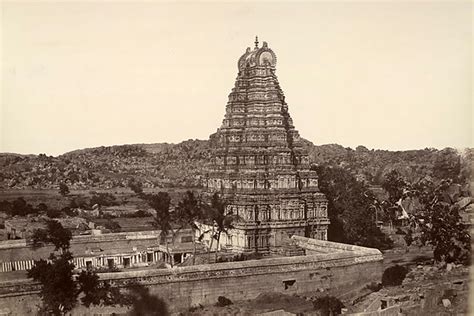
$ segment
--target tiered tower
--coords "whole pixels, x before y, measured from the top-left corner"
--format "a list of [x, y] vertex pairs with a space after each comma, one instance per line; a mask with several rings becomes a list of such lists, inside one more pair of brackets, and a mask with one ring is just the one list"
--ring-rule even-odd
[[318, 188], [318, 178], [315, 171], [310, 170], [308, 153], [303, 147], [298, 133], [295, 129], [282, 91], [275, 74], [276, 56], [265, 41], [259, 48], [257, 38], [254, 49], [248, 48], [238, 62], [238, 75], [227, 104], [225, 117], [221, 127], [210, 138], [212, 155], [206, 181], [207, 193], [219, 192], [227, 203], [227, 211], [241, 218], [234, 224], [235, 228], [222, 245], [235, 251], [248, 251], [268, 252], [278, 250], [292, 234], [326, 240], [329, 221], [327, 215], [327, 200]]

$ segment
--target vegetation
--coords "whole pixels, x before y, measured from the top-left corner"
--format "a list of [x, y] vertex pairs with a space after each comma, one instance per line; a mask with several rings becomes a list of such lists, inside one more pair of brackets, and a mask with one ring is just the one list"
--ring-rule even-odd
[[355, 244], [357, 245], [382, 249], [387, 249], [392, 247], [393, 243], [377, 226], [375, 221], [377, 209], [375, 204], [377, 200], [365, 184], [359, 181], [346, 170], [339, 167], [319, 166], [314, 168], [317, 170], [319, 177], [319, 185], [321, 192], [325, 193], [328, 200], [328, 215], [331, 222], [328, 228], [328, 239], [332, 241]]
[[219, 257], [216, 262], [234, 262], [250, 260], [256, 260], [264, 258], [262, 257], [264, 256], [260, 253], [253, 252], [251, 253], [242, 253], [236, 254], [230, 257]]
[[382, 289], [382, 284], [380, 283], [374, 282], [372, 282], [366, 286], [367, 289], [373, 292], [377, 292]]
[[[160, 230], [160, 235], [161, 243], [166, 243], [166, 251], [169, 257], [171, 257], [169, 250], [169, 245], [168, 236], [172, 236], [172, 242], [173, 244], [176, 234], [181, 227], [177, 229], [173, 229], [173, 223], [177, 221], [175, 214], [170, 211], [171, 199], [170, 195], [166, 192], [159, 192], [156, 194], [144, 194], [142, 190], [137, 190], [137, 195], [142, 199], [146, 201], [150, 207], [155, 210], [154, 222], [153, 220], [152, 225]], [[171, 259], [170, 264], [173, 265], [173, 261]], [[141, 185], [137, 186], [141, 188]]]
[[60, 183], [59, 186], [59, 192], [62, 196], [66, 196], [70, 193], [69, 188], [66, 184], [62, 183]]
[[52, 243], [55, 247], [55, 251], [67, 252], [70, 246], [70, 241], [72, 238], [72, 233], [67, 229], [62, 226], [58, 221], [54, 220], [48, 220], [46, 223], [46, 229], [38, 229], [34, 231], [32, 238], [33, 243], [33, 247], [36, 248], [43, 246], [47, 243]]
[[132, 308], [129, 315], [136, 316], [140, 316], [144, 315], [149, 316], [165, 316], [169, 315], [169, 312], [166, 303], [160, 298], [149, 293], [149, 289], [139, 284], [133, 284], [127, 288], [129, 288], [129, 295], [125, 298], [127, 298], [124, 303], [127, 305], [131, 305]]
[[211, 234], [212, 238], [209, 250], [212, 249], [213, 240], [216, 240], [217, 244], [215, 254], [215, 261], [217, 261], [219, 250], [219, 244], [222, 233], [228, 234], [228, 233], [233, 227], [233, 221], [236, 220], [236, 216], [231, 211], [226, 213], [226, 202], [222, 200], [218, 193], [214, 193], [211, 199], [211, 203], [205, 208], [207, 209], [206, 216], [207, 221], [212, 224], [212, 229]]
[[48, 261], [43, 259], [35, 261], [35, 265], [29, 270], [27, 276], [42, 284], [40, 295], [42, 299], [43, 305], [40, 313], [47, 315], [62, 315], [72, 310], [77, 303], [77, 299], [82, 292], [83, 296], [81, 300], [84, 305], [88, 306], [92, 304], [114, 305], [123, 300], [118, 289], [113, 288], [106, 282], [100, 283], [97, 275], [91, 271], [81, 273], [76, 281], [73, 277], [74, 264], [72, 262], [73, 254], [69, 251], [70, 241], [72, 237], [71, 232], [66, 229], [57, 221], [51, 220], [47, 222], [47, 228], [35, 231], [33, 242], [34, 248], [47, 243], [52, 243], [55, 247], [55, 251], [60, 251], [51, 253]]
[[314, 309], [319, 312], [320, 315], [323, 316], [337, 315], [341, 314], [341, 310], [344, 306], [344, 304], [337, 298], [333, 296], [322, 296], [324, 297], [319, 297], [314, 300], [313, 303]]
[[40, 212], [45, 211], [45, 206], [41, 205], [36, 206], [38, 207], [33, 207], [31, 204], [27, 203], [23, 197], [19, 197], [11, 202], [6, 200], [0, 201], [0, 210], [11, 216], [25, 216], [31, 214], [37, 214]]
[[78, 287], [78, 291], [83, 293], [81, 300], [82, 304], [88, 307], [91, 305], [99, 305], [101, 304], [107, 306], [116, 305], [120, 302], [123, 304], [129, 305], [127, 301], [128, 300], [125, 295], [121, 293], [119, 289], [111, 286], [109, 282], [100, 282], [99, 277], [95, 271], [81, 271], [77, 278]]
[[437, 185], [431, 182], [427, 182], [417, 183], [413, 194], [417, 195], [423, 207], [414, 215], [413, 219], [419, 226], [421, 233], [420, 240], [422, 244], [431, 244], [434, 248], [434, 257], [436, 261], [461, 263], [468, 265], [470, 263], [471, 241], [468, 228], [462, 221], [459, 213], [460, 207], [450, 197], [448, 192], [451, 181], [443, 181]]
[[215, 305], [219, 307], [223, 307], [226, 306], [231, 305], [234, 303], [231, 300], [224, 296], [219, 296], [218, 299], [217, 303]]
[[117, 205], [116, 199], [114, 195], [110, 193], [99, 193], [93, 192], [93, 194], [88, 204], [91, 206], [97, 205], [102, 206], [110, 206]]
[[[394, 201], [406, 199], [416, 200], [416, 204], [408, 210], [410, 217], [410, 221], [420, 234], [415, 236], [410, 229], [405, 236], [405, 240], [408, 245], [417, 240], [421, 245], [431, 244], [434, 249], [434, 257], [436, 261], [448, 263], [450, 262], [470, 264], [471, 241], [468, 227], [462, 221], [460, 214], [461, 205], [457, 202], [462, 198], [463, 192], [453, 179], [440, 180], [435, 182], [429, 179], [425, 179], [412, 183], [407, 181], [396, 172], [391, 172], [385, 181], [385, 186], [391, 191], [389, 202], [397, 203]], [[457, 172], [457, 168], [452, 168], [440, 163], [441, 167], [438, 173], [445, 175], [449, 175], [459, 179], [453, 172]]]
[[[198, 221], [204, 218], [203, 208], [203, 204], [201, 200], [195, 197], [194, 193], [188, 190], [182, 200], [178, 204], [176, 211], [176, 216], [182, 224], [184, 226], [188, 226], [192, 228], [196, 231], [199, 231], [199, 227], [196, 225], [196, 221]], [[196, 249], [196, 238], [193, 237], [193, 249], [192, 264], [195, 265]], [[197, 241], [201, 241], [204, 236], [204, 232], [200, 232], [200, 235]]]
[[408, 272], [407, 268], [403, 266], [397, 265], [395, 265], [388, 268], [383, 272], [382, 279], [382, 286], [396, 286], [401, 285], [406, 276]]
[[71, 254], [68, 250], [59, 255], [55, 254], [51, 254], [50, 258], [50, 262], [43, 260], [36, 261], [34, 267], [28, 271], [28, 277], [32, 278], [36, 281], [40, 282], [42, 286], [40, 294], [43, 304], [41, 311], [42, 314], [46, 314], [61, 315], [71, 310], [76, 304], [78, 293], [76, 289], [76, 285], [73, 279], [73, 271], [74, 265], [69, 261], [73, 258]]
[[[87, 189], [93, 187], [105, 189], [117, 187], [127, 187], [131, 178], [139, 177], [144, 188], [184, 187], [189, 188], [199, 186], [204, 163], [209, 158], [209, 142], [200, 140], [188, 140], [175, 145], [171, 144], [129, 145], [92, 148], [74, 151], [57, 157], [42, 155], [30, 155], [0, 154], [0, 188], [57, 188], [60, 183], [64, 183], [71, 189]], [[444, 178], [459, 171], [458, 180], [469, 179], [469, 163], [471, 154], [469, 150], [461, 154], [450, 148], [442, 150], [430, 149], [404, 151], [370, 150], [361, 145], [353, 149], [334, 144], [317, 146], [308, 141], [303, 141], [309, 152], [311, 161], [316, 164], [343, 167], [358, 179], [370, 184], [380, 185], [388, 171], [396, 170], [411, 182], [429, 176], [439, 179]]]

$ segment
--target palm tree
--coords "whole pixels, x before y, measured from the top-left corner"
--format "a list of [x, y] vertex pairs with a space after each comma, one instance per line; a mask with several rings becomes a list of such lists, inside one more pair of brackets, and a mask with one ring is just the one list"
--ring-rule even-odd
[[212, 223], [212, 237], [210, 246], [210, 250], [212, 247], [213, 239], [216, 239], [217, 245], [215, 255], [215, 260], [217, 260], [219, 249], [220, 238], [223, 233], [228, 234], [230, 230], [234, 228], [233, 223], [237, 218], [231, 211], [226, 213], [226, 202], [222, 200], [218, 193], [214, 193], [212, 197], [208, 215], [209, 219]]
[[158, 192], [158, 194], [146, 194], [145, 198], [149, 205], [151, 207], [157, 212], [154, 219], [153, 226], [154, 226], [160, 229], [160, 235], [161, 243], [165, 243], [166, 247], [166, 251], [170, 259], [171, 266], [173, 266], [173, 261], [170, 254], [169, 249], [168, 240], [168, 236], [171, 232], [172, 236], [173, 242], [175, 233], [172, 228], [172, 217], [170, 211], [170, 206], [171, 198], [167, 192]]
[[[178, 204], [176, 211], [176, 216], [182, 224], [183, 226], [187, 226], [191, 227], [195, 231], [199, 231], [200, 229], [195, 222], [203, 218], [203, 210], [202, 203], [201, 199], [196, 197], [192, 191], [187, 191], [184, 196], [182, 200]], [[193, 235], [193, 251], [192, 264], [195, 265], [196, 249], [196, 239]], [[199, 241], [203, 238], [205, 233], [207, 233], [202, 231], [198, 239]]]

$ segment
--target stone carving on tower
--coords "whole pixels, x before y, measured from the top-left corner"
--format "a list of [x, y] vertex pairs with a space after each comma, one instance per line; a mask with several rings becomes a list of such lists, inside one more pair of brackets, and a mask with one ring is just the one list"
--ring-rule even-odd
[[308, 153], [303, 147], [300, 137], [293, 124], [283, 92], [275, 74], [277, 57], [264, 41], [260, 48], [256, 39], [255, 49], [248, 48], [238, 61], [238, 75], [234, 87], [230, 93], [222, 126], [210, 136], [211, 150], [211, 157], [206, 178], [206, 190], [209, 195], [218, 192], [227, 203], [226, 212], [236, 215], [240, 219], [233, 223], [235, 227], [221, 244], [232, 251], [245, 252], [257, 251], [265, 253], [277, 250], [293, 235], [303, 236], [326, 240], [329, 221], [327, 214], [327, 200], [318, 187], [318, 177], [315, 171], [310, 170]]

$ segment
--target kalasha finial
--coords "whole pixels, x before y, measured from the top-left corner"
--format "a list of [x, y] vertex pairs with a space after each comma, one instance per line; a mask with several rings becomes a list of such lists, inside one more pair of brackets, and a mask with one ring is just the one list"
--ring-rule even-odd
[[255, 48], [258, 48], [258, 44], [259, 44], [258, 40], [258, 36], [256, 36], [255, 41]]

